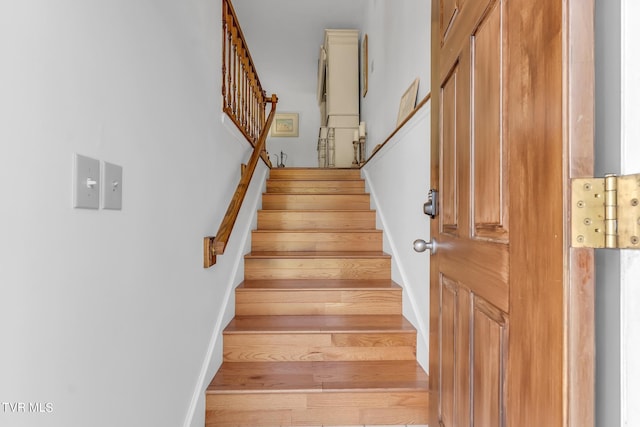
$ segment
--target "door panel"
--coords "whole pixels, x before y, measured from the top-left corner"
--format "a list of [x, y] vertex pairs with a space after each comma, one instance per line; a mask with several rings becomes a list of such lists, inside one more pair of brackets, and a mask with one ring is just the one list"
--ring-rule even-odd
[[504, 400], [505, 356], [507, 336], [506, 315], [479, 298], [475, 298], [473, 310], [473, 395], [472, 399], [474, 403], [473, 410], [474, 427], [504, 427]]
[[457, 324], [456, 317], [458, 309], [457, 298], [457, 287], [454, 281], [443, 278], [441, 283], [441, 304], [442, 308], [440, 322], [441, 327], [440, 358], [441, 361], [440, 366], [441, 390], [440, 388], [441, 401], [440, 408], [441, 418], [446, 425], [454, 425], [456, 411], [455, 398], [455, 393], [456, 389], [455, 385], [456, 345], [457, 338], [456, 329]]
[[471, 38], [472, 63], [471, 78], [471, 91], [473, 110], [471, 144], [473, 179], [471, 192], [473, 212], [473, 229], [477, 237], [507, 240], [506, 220], [507, 204], [505, 174], [506, 153], [504, 151], [502, 105], [502, 82], [503, 58], [502, 51], [503, 29], [503, 17], [501, 4], [499, 1], [490, 9]]
[[457, 131], [457, 95], [458, 68], [456, 65], [451, 71], [448, 77], [442, 85], [441, 94], [442, 142], [441, 163], [443, 172], [441, 197], [445, 199], [442, 204], [442, 220], [443, 232], [447, 233], [456, 234], [458, 223], [458, 188], [457, 184], [458, 170], [457, 143], [456, 145]]
[[441, 327], [441, 340], [439, 357], [441, 370], [438, 374], [440, 378], [441, 394], [440, 418], [446, 426], [468, 425], [470, 417], [470, 358], [471, 352], [470, 343], [471, 307], [470, 303], [471, 299], [469, 291], [454, 281], [443, 276], [441, 282], [441, 299], [440, 303], [442, 310], [439, 323]]
[[[505, 312], [509, 310], [509, 289], [508, 284], [509, 254], [507, 245], [477, 240], [465, 246], [458, 245], [460, 240], [447, 235], [441, 234], [438, 241], [442, 250], [438, 252], [439, 264], [440, 271], [446, 272], [447, 277], [460, 283], [464, 283], [471, 290]], [[446, 250], [450, 247], [456, 248], [457, 252]]]

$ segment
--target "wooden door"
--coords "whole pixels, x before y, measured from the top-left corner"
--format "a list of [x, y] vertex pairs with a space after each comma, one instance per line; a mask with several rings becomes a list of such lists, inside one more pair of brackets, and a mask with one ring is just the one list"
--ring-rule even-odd
[[567, 216], [570, 208], [568, 178], [592, 173], [593, 117], [593, 4], [591, 0], [434, 0], [432, 11], [432, 185], [440, 192], [440, 213], [432, 222], [431, 235], [439, 244], [438, 252], [431, 257], [430, 385], [433, 394], [430, 425], [473, 427], [593, 426], [593, 251], [569, 249]]

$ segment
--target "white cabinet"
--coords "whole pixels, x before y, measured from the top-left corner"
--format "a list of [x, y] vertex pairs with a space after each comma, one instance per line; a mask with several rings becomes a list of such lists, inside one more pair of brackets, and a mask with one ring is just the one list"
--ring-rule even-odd
[[318, 90], [317, 94], [321, 117], [321, 126], [326, 126], [329, 130], [326, 150], [333, 149], [331, 155], [324, 156], [327, 162], [323, 165], [319, 158], [319, 166], [351, 167], [354, 159], [353, 141], [354, 131], [358, 131], [359, 121], [359, 30], [343, 30], [325, 29], [324, 45], [320, 48], [318, 76]]

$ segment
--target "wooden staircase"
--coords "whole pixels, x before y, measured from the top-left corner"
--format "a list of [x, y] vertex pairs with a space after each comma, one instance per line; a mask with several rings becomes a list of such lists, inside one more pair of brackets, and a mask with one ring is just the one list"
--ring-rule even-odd
[[402, 289], [391, 280], [390, 256], [382, 252], [382, 232], [375, 229], [375, 212], [370, 210], [370, 203], [359, 170], [339, 169], [283, 169], [272, 169], [263, 198], [263, 210], [258, 211], [258, 226], [252, 235], [252, 252], [245, 257], [245, 280], [236, 290], [236, 316], [224, 331], [224, 362], [206, 391], [206, 426], [318, 426], [427, 424], [428, 398], [428, 377], [416, 361], [416, 330], [402, 315]]

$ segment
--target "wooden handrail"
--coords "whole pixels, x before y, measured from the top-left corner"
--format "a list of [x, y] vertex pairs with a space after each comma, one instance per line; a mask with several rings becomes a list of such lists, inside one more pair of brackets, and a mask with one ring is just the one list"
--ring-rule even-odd
[[[216, 256], [223, 254], [240, 210], [260, 156], [264, 160], [268, 167], [272, 167], [265, 149], [267, 136], [276, 111], [277, 97], [274, 93], [269, 99], [262, 87], [231, 0], [222, 0], [222, 90], [223, 110], [253, 147], [253, 150], [247, 165], [241, 165], [241, 178], [217, 233], [215, 237], [204, 237], [204, 267], [208, 268], [216, 264]], [[266, 106], [270, 101], [271, 105], [269, 116], [266, 118]]]
[[250, 183], [258, 161], [265, 150], [265, 145], [268, 133], [275, 114], [277, 101], [277, 97], [274, 93], [271, 97], [271, 109], [264, 126], [259, 136], [247, 165], [243, 167], [240, 181], [233, 196], [217, 233], [215, 237], [209, 236], [204, 238], [204, 268], [208, 268], [212, 266], [216, 263], [216, 256], [223, 254], [240, 210]]
[[269, 100], [261, 85], [259, 78], [236, 14], [230, 0], [222, 0], [222, 87], [223, 111], [228, 115], [248, 141], [253, 145], [255, 145], [265, 124], [265, 107]]
[[428, 93], [416, 106], [407, 116], [391, 133], [382, 143], [377, 145], [367, 160], [360, 167], [360, 169], [364, 167], [380, 150], [386, 143], [390, 141], [403, 126], [410, 121], [413, 116], [429, 101], [431, 97], [431, 93]]

